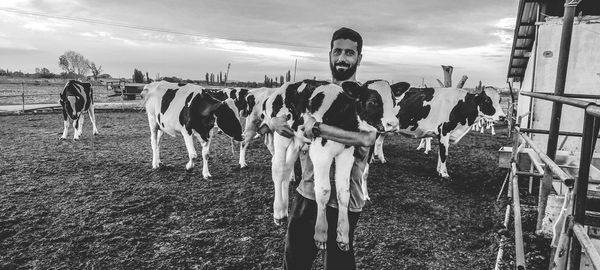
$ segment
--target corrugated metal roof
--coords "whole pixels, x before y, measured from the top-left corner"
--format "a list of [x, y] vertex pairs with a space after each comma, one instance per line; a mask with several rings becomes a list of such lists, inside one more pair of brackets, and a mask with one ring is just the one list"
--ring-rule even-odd
[[[535, 23], [538, 21], [543, 21], [543, 16], [556, 16], [563, 17], [565, 0], [520, 0], [513, 40], [513, 44], [509, 64], [507, 78], [513, 78], [514, 81], [521, 81], [525, 73], [536, 35], [536, 27]], [[575, 15], [600, 15], [600, 5], [598, 5], [597, 0], [583, 0], [578, 4]]]

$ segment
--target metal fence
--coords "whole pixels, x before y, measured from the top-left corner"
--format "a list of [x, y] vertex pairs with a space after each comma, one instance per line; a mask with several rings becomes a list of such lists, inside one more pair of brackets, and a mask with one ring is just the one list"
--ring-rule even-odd
[[[600, 226], [600, 218], [592, 213], [586, 211], [586, 206], [590, 169], [592, 158], [600, 128], [600, 106], [591, 102], [568, 97], [551, 95], [544, 93], [522, 92], [521, 95], [576, 107], [584, 109], [584, 118], [581, 147], [579, 171], [577, 179], [565, 172], [545, 153], [539, 148], [527, 134], [532, 133], [547, 133], [549, 131], [518, 128], [522, 116], [510, 119], [514, 123], [513, 144], [513, 151], [511, 157], [511, 169], [506, 178], [512, 180], [508, 187], [508, 194], [512, 197], [514, 216], [516, 267], [520, 269], [526, 269], [521, 224], [518, 176], [523, 175], [531, 176], [531, 172], [518, 170], [518, 161], [520, 150], [528, 146], [537, 154], [545, 165], [542, 173], [534, 176], [541, 177], [538, 207], [538, 229], [544, 215], [549, 192], [552, 188], [552, 181], [555, 176], [568, 187], [562, 211], [554, 228], [560, 228], [559, 235], [555, 235], [554, 243], [558, 242], [557, 247], [551, 262], [550, 269], [580, 269], [582, 250], [586, 253], [594, 269], [600, 270], [600, 255], [584, 229], [585, 225]], [[507, 217], [510, 211], [510, 206], [507, 206]], [[498, 261], [502, 258], [499, 250]], [[509, 224], [505, 218], [505, 227]], [[547, 152], [552, 150], [548, 147]]]

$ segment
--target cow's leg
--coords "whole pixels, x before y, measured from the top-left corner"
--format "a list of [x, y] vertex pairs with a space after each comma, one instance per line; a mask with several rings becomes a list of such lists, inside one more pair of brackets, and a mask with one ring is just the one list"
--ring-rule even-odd
[[447, 172], [446, 163], [446, 162], [448, 155], [449, 140], [450, 134], [448, 134], [445, 136], [440, 135], [439, 140], [438, 162], [437, 170], [439, 175], [443, 178], [446, 179], [450, 179], [450, 177]]
[[272, 133], [269, 133], [265, 134], [264, 144], [268, 147], [267, 148], [271, 154], [272, 155], [274, 155], [274, 134]]
[[326, 205], [329, 199], [331, 190], [329, 174], [332, 161], [333, 161], [333, 157], [332, 153], [322, 146], [320, 138], [317, 138], [311, 145], [309, 152], [310, 157], [313, 163], [315, 196], [317, 205], [317, 214], [315, 226], [314, 238], [317, 248], [322, 249], [327, 249], [327, 235], [328, 225], [326, 217]]
[[493, 122], [490, 122], [489, 126], [491, 130], [491, 134], [493, 135], [497, 134], [495, 132], [495, 127]]
[[427, 154], [431, 151], [431, 146], [432, 142], [431, 144], [433, 138], [429, 137], [428, 137], [426, 138], [425, 139], [425, 149], [424, 153]]
[[283, 182], [289, 180], [290, 175], [285, 173], [287, 149], [290, 146], [291, 140], [277, 134], [273, 136], [273, 143], [272, 170], [272, 179], [273, 179], [275, 195], [273, 205], [273, 213], [274, 223], [277, 225], [282, 225], [287, 214], [287, 208], [284, 208], [283, 195], [282, 193], [283, 189]]
[[159, 168], [160, 164], [160, 152], [159, 150], [160, 146], [160, 142], [159, 133], [162, 133], [159, 128], [158, 123], [155, 122], [153, 117], [150, 115], [148, 115], [151, 139], [151, 145], [153, 154], [152, 159], [152, 168], [155, 169]]
[[204, 179], [208, 179], [213, 176], [209, 173], [208, 164], [208, 156], [210, 148], [210, 145], [212, 138], [209, 138], [207, 142], [203, 141], [201, 142], [202, 150], [203, 167], [202, 170], [203, 177]]
[[79, 129], [81, 117], [80, 117], [73, 121], [74, 135], [73, 140], [79, 140], [80, 138]]
[[337, 235], [336, 240], [339, 248], [343, 251], [349, 251], [349, 230], [348, 209], [350, 194], [350, 175], [354, 161], [353, 148], [349, 148], [345, 150], [335, 158], [335, 167], [336, 165], [335, 177], [336, 193], [338, 204], [338, 208]]
[[367, 184], [367, 180], [369, 171], [369, 163], [367, 163], [363, 172], [362, 177], [362, 181], [361, 188], [363, 192], [364, 199], [368, 201], [370, 201], [370, 198], [368, 194]]
[[194, 168], [194, 164], [196, 157], [197, 159], [197, 154], [194, 146], [193, 137], [192, 135], [187, 133], [185, 129], [182, 129], [182, 133], [183, 137], [188, 153], [189, 160], [187, 164], [186, 165], [186, 170], [190, 171]]
[[243, 168], [248, 166], [246, 162], [246, 152], [249, 144], [253, 138], [257, 133], [254, 129], [248, 127], [248, 124], [245, 129], [244, 135], [244, 139], [240, 144], [240, 151], [239, 164], [241, 168]]
[[420, 142], [417, 148], [415, 149], [418, 150], [425, 148], [426, 144], [426, 142], [425, 138], [421, 138], [420, 141]]
[[63, 128], [63, 133], [61, 137], [62, 140], [67, 139], [68, 133], [69, 123], [69, 119], [67, 114], [64, 108], [63, 110], [63, 115], [64, 123]]
[[281, 183], [281, 194], [282, 204], [281, 206], [284, 211], [284, 217], [288, 217], [289, 193], [289, 186], [290, 182], [295, 181], [294, 167], [300, 153], [300, 148], [296, 147], [296, 145], [292, 144], [287, 148], [285, 166], [283, 174], [284, 177]]
[[95, 114], [94, 109], [94, 104], [91, 104], [89, 109], [88, 112], [89, 116], [93, 126], [93, 135], [95, 135], [99, 134], [96, 124]]
[[376, 139], [374, 153], [378, 160], [382, 163], [386, 163], [386, 160], [384, 156], [383, 149], [383, 145], [386, 134], [382, 134]]

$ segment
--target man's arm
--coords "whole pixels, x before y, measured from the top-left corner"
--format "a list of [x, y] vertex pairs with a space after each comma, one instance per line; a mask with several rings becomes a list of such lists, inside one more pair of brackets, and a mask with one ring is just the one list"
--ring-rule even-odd
[[[361, 131], [357, 132], [344, 130], [337, 127], [324, 124], [321, 123], [319, 126], [320, 132], [319, 136], [323, 138], [341, 143], [346, 145], [361, 146], [371, 146], [375, 144], [376, 138], [376, 131]], [[313, 138], [315, 134], [313, 134], [313, 128], [316, 121], [313, 117], [309, 117], [305, 120], [304, 127], [304, 131], [305, 135], [309, 138]]]
[[[357, 132], [344, 130], [339, 128], [321, 123], [319, 126], [320, 132], [319, 136], [323, 138], [341, 143], [346, 145], [359, 146], [371, 146], [375, 144], [376, 138], [376, 131], [361, 131]], [[271, 119], [271, 128], [280, 135], [289, 138], [294, 137], [294, 132], [287, 124], [286, 120], [280, 117], [275, 117]], [[314, 137], [312, 130], [316, 121], [313, 117], [308, 117], [303, 126], [305, 136], [311, 139]]]

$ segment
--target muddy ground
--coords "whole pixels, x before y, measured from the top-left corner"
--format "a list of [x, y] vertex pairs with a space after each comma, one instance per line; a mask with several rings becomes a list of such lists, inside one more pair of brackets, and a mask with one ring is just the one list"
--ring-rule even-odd
[[[0, 269], [277, 269], [281, 267], [285, 229], [272, 223], [272, 186], [268, 151], [260, 141], [253, 141], [248, 154], [249, 168], [240, 169], [230, 149], [229, 140], [223, 134], [216, 135], [211, 151], [210, 170], [214, 179], [202, 180], [200, 166], [192, 172], [184, 172], [187, 155], [182, 138], [165, 137], [162, 146], [162, 160], [167, 166], [159, 170], [151, 170], [151, 149], [145, 112], [97, 112], [99, 135], [92, 139], [89, 119], [85, 120], [84, 133], [80, 141], [58, 141], [62, 131], [62, 116], [55, 114], [0, 116]], [[508, 144], [505, 128], [499, 128], [496, 135], [470, 133], [457, 145], [451, 146], [448, 168], [454, 182], [440, 180], [435, 173], [437, 145], [429, 156], [415, 150], [418, 140], [395, 137], [387, 139], [384, 150], [389, 163], [371, 165], [369, 190], [372, 201], [361, 215], [355, 238], [358, 269], [491, 269], [494, 265], [504, 212], [503, 203], [496, 203], [496, 196], [506, 173], [497, 166], [497, 149]], [[537, 251], [536, 243], [526, 245], [530, 270], [546, 264], [544, 252]], [[535, 224], [535, 216], [527, 218], [526, 211], [525, 224]], [[509, 249], [505, 258], [512, 258]]]

